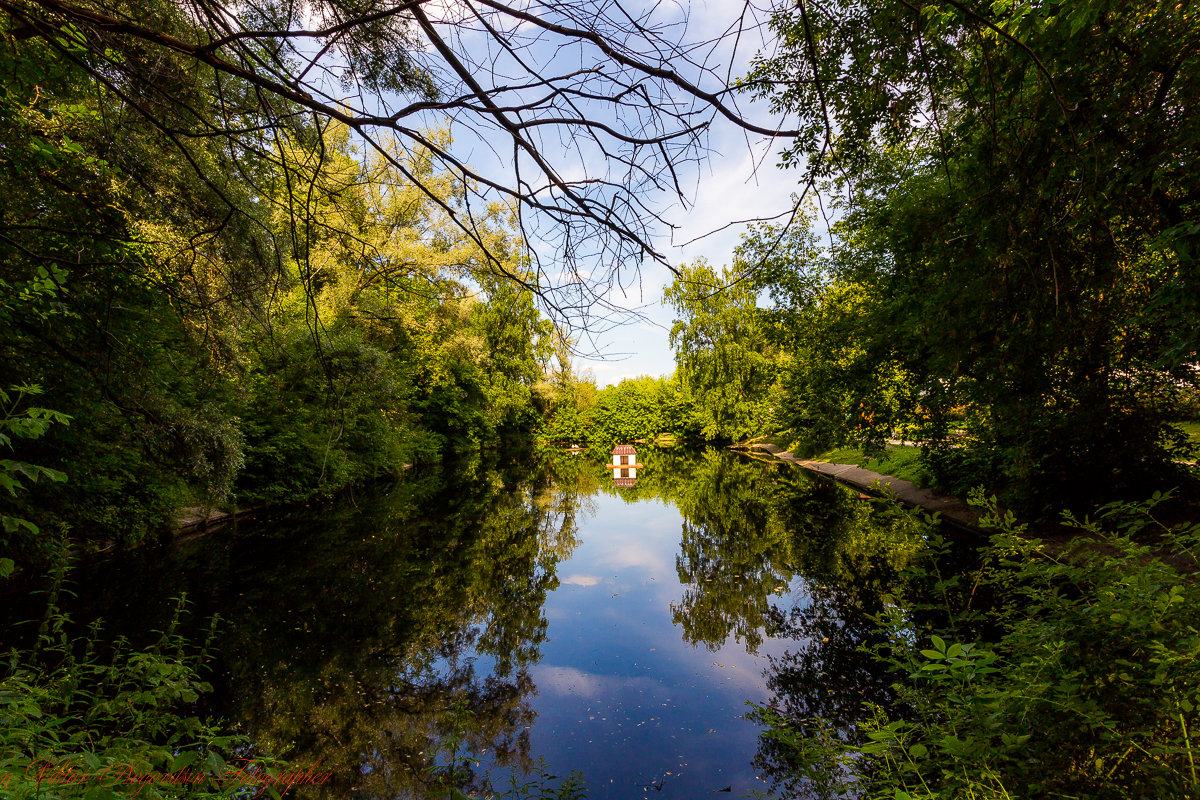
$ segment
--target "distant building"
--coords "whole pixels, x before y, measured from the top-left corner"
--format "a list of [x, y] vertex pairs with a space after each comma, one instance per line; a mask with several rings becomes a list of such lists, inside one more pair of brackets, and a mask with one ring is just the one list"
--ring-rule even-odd
[[606, 466], [613, 471], [614, 485], [620, 487], [631, 487], [636, 484], [637, 477], [636, 472], [638, 468], [642, 468], [644, 466], [636, 461], [636, 449], [630, 445], [617, 445], [612, 452], [612, 464]]

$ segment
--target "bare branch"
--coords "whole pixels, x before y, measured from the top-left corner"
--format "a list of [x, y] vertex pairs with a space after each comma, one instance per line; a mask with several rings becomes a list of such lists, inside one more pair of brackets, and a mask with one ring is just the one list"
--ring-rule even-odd
[[[348, 127], [363, 145], [420, 187], [421, 178], [406, 171], [389, 144], [394, 140], [429, 151], [439, 167], [463, 180], [467, 193], [459, 208], [440, 202], [441, 211], [486, 253], [474, 211], [498, 200], [512, 201], [536, 271], [533, 280], [507, 276], [535, 290], [550, 314], [585, 326], [616, 309], [603, 299], [639, 276], [639, 265], [646, 257], [670, 266], [656, 244], [667, 202], [688, 202], [680, 174], [707, 156], [706, 136], [713, 119], [722, 119], [751, 135], [773, 138], [798, 134], [745, 116], [733, 102], [730, 86], [732, 54], [722, 67], [719, 54], [762, 23], [748, 2], [720, 36], [688, 42], [686, 14], [667, 7], [581, 6], [568, 0], [400, 0], [303, 0], [285, 4], [188, 0], [162, 14], [183, 13], [186, 26], [142, 14], [118, 0], [0, 0], [0, 10], [23, 36], [39, 36], [62, 53], [83, 51], [71, 58], [183, 150], [190, 139], [225, 137], [231, 169], [248, 177], [243, 158], [271, 161], [298, 178], [302, 168], [282, 162], [275, 142], [308, 126], [302, 115]], [[125, 48], [167, 57], [216, 88], [206, 107], [146, 73], [145, 60], [113, 58]], [[435, 142], [423, 131], [449, 123], [455, 145]], [[217, 194], [221, 183], [201, 174]], [[502, 271], [500, 258], [490, 258], [490, 268]], [[420, 188], [437, 202], [431, 187]]]

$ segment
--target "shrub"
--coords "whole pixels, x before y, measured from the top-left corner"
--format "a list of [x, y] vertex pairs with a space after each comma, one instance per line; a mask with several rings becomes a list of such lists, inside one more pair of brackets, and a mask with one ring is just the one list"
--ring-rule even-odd
[[[198, 674], [207, 657], [207, 647], [193, 649], [174, 631], [186, 603], [180, 598], [172, 623], [147, 650], [137, 650], [120, 638], [111, 647], [101, 645], [100, 623], [93, 624], [84, 635], [72, 635], [70, 619], [57, 608], [58, 587], [54, 589], [34, 643], [28, 650], [13, 649], [0, 666], [0, 787], [5, 797], [86, 797], [90, 800], [187, 796], [193, 798], [228, 797], [245, 788], [222, 784], [228, 757], [243, 740], [222, 733], [215, 724], [199, 719], [194, 712], [199, 695], [212, 689]], [[139, 783], [137, 776], [189, 773], [201, 779], [194, 783]]]
[[[772, 739], [788, 751], [790, 762], [811, 794], [823, 797], [906, 798], [1182, 798], [1199, 796], [1200, 720], [1200, 588], [1194, 574], [1200, 538], [1200, 524], [1166, 525], [1157, 519], [1154, 508], [1167, 498], [1157, 494], [1149, 502], [1106, 505], [1093, 520], [1064, 515], [1064, 522], [1078, 532], [1069, 546], [1057, 552], [987, 501], [984, 525], [996, 528], [982, 566], [974, 573], [941, 579], [936, 558], [914, 577], [933, 579], [937, 601], [903, 608], [897, 603], [875, 621], [889, 643], [873, 652], [890, 669], [899, 701], [886, 707], [868, 701], [864, 720], [850, 736], [839, 736], [825, 719], [787, 720], [776, 709], [758, 709]], [[986, 612], [977, 610], [980, 597], [996, 598]]]

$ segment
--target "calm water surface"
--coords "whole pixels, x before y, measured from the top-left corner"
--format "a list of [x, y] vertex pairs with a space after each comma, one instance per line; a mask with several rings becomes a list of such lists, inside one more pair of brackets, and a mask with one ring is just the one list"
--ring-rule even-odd
[[[710, 641], [691, 641], [678, 617], [686, 612], [688, 598], [704, 587], [681, 582], [680, 543], [683, 519], [674, 504], [609, 495], [598, 497], [579, 524], [579, 543], [569, 559], [558, 565], [559, 588], [548, 594], [544, 608], [549, 625], [540, 663], [531, 671], [538, 694], [530, 702], [538, 718], [532, 727], [532, 748], [558, 769], [583, 769], [594, 797], [629, 797], [633, 789], [659, 788], [676, 796], [692, 796], [730, 786], [740, 793], [758, 784], [753, 763], [760, 728], [746, 719], [747, 701], [765, 702], [767, 655], [783, 655], [789, 642], [766, 638], [754, 649], [736, 634]], [[807, 601], [802, 580], [780, 580], [766, 600], [772, 611], [782, 613]]]
[[468, 464], [347, 501], [222, 529], [167, 550], [133, 554], [81, 572], [81, 618], [104, 615], [111, 631], [138, 637], [168, 622], [172, 598], [186, 591], [191, 606], [187, 621], [198, 637], [213, 614], [219, 614], [213, 711], [236, 723], [259, 751], [334, 772], [332, 786], [300, 796], [433, 797], [440, 772], [453, 763], [461, 786], [478, 792], [535, 768], [540, 760], [555, 775], [582, 772], [591, 798], [739, 796], [758, 790], [791, 795], [784, 758], [749, 715], [748, 703], [769, 704], [795, 717], [818, 712], [836, 721], [854, 716], [863, 699], [886, 693], [886, 683], [856, 650], [865, 635], [861, 615], [875, 610], [898, 570], [922, 545], [906, 528], [838, 487], [814, 482], [792, 467], [754, 462], [726, 453], [648, 451], [636, 487], [616, 488], [599, 458], [554, 454], [497, 465]]

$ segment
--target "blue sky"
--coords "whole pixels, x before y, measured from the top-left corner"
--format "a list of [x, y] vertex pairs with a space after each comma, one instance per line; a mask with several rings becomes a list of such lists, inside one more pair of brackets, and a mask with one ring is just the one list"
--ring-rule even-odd
[[[714, 135], [714, 147], [721, 155], [714, 156], [698, 178], [694, 203], [689, 209], [676, 208], [669, 218], [677, 227], [673, 236], [659, 243], [673, 265], [688, 263], [701, 256], [717, 266], [730, 263], [743, 226], [729, 227], [685, 246], [687, 242], [738, 220], [775, 215], [791, 207], [790, 195], [797, 190], [796, 172], [777, 169], [777, 157], [763, 144], [753, 151], [736, 131], [727, 130], [720, 141]], [[662, 290], [673, 278], [669, 270], [659, 264], [646, 264], [639, 285], [612, 299], [627, 308], [640, 310], [640, 316], [597, 337], [596, 345], [607, 357], [577, 359], [578, 370], [591, 370], [600, 386], [619, 382], [623, 378], [646, 374], [655, 376], [671, 374], [675, 366], [667, 339], [674, 311], [661, 305]], [[763, 162], [755, 169], [756, 159]]]
[[[718, 119], [710, 130], [711, 157], [694, 171], [688, 207], [675, 203], [665, 215], [675, 230], [664, 232], [655, 243], [673, 266], [689, 262], [701, 256], [718, 267], [729, 263], [744, 226], [724, 227], [735, 221], [773, 216], [791, 208], [790, 194], [797, 191], [797, 172], [778, 169], [778, 151], [787, 144], [749, 135], [725, 120]], [[639, 314], [593, 339], [603, 358], [578, 358], [577, 369], [591, 371], [600, 386], [614, 384], [627, 377], [670, 374], [675, 366], [667, 339], [674, 312], [661, 304], [663, 288], [673, 280], [670, 271], [658, 263], [644, 263], [640, 281], [624, 291], [610, 294], [612, 302]], [[688, 11], [688, 36], [700, 40], [716, 38], [738, 17], [744, 6], [743, 0], [698, 0], [685, 4]], [[771, 46], [765, 32], [758, 32], [756, 37], [744, 36], [735, 54], [729, 46], [716, 58], [730, 64], [733, 76], [745, 75], [753, 55]], [[754, 121], [768, 121], [772, 118], [765, 106], [738, 97], [737, 103]]]
[[[668, 193], [642, 192], [635, 196], [669, 223], [650, 237], [651, 244], [674, 266], [702, 257], [718, 267], [729, 262], [742, 228], [730, 222], [778, 215], [791, 207], [789, 197], [796, 189], [796, 172], [779, 171], [777, 151], [787, 143], [756, 136], [715, 115], [707, 133], [707, 159], [683, 162], [678, 168], [684, 203]], [[646, 259], [636, 273], [625, 263], [619, 281], [608, 281], [614, 262], [585, 236], [572, 244], [586, 251], [579, 260], [569, 263], [555, 247], [562, 230], [533, 215], [526, 233], [550, 281], [583, 277], [608, 305], [628, 311], [625, 315], [600, 312], [603, 321], [588, 330], [573, 332], [579, 343], [576, 370], [591, 372], [602, 387], [641, 374], [666, 375], [675, 368], [667, 340], [673, 312], [661, 306], [662, 288], [672, 280], [668, 267]], [[547, 92], [540, 80], [553, 76], [590, 75], [580, 87], [607, 97], [633, 78], [596, 49], [569, 38], [564, 41], [512, 16], [487, 17], [501, 32], [488, 33], [480, 27], [489, 7], [475, 0], [431, 0], [422, 7], [446, 45], [472, 70], [471, 79], [489, 88], [505, 87], [495, 97], [501, 106], [522, 106]], [[639, 55], [655, 47], [672, 55], [675, 38], [698, 45], [683, 57], [672, 56], [664, 63], [709, 91], [721, 92], [727, 75], [735, 78], [747, 74], [752, 57], [772, 44], [764, 25], [752, 26], [736, 38], [725, 35], [751, 4], [768, 0], [626, 0], [624, 8], [635, 15], [644, 8], [650, 16], [642, 22], [661, 31], [665, 39], [645, 45], [642, 38], [629, 37], [630, 52]], [[425, 110], [402, 118], [400, 126], [414, 131], [449, 125], [454, 156], [500, 185], [515, 186], [518, 167], [527, 186], [545, 186], [528, 156], [516, 155], [506, 132], [487, 115], [459, 107], [447, 117], [443, 110]], [[588, 141], [581, 126], [547, 124], [524, 131], [557, 173], [585, 193], [607, 181], [620, 182], [624, 167], [605, 158], [596, 143]], [[571, 104], [526, 111], [525, 120], [575, 114], [635, 133], [640, 122], [653, 121], [662, 105], [614, 105], [572, 98]], [[513, 0], [512, 7], [565, 22], [569, 27], [590, 25], [589, 12], [621, 20], [617, 7], [608, 2], [578, 5], [557, 0]], [[429, 65], [445, 98], [470, 96], [473, 92], [431, 45], [415, 42], [414, 58]], [[730, 94], [723, 99], [765, 128], [788, 125], [745, 96]], [[390, 114], [413, 99], [390, 96], [373, 99], [357, 97], [365, 112]], [[338, 59], [330, 53], [320, 60], [330, 77], [340, 71]], [[326, 98], [344, 91], [329, 77]], [[681, 98], [665, 93], [668, 108]], [[510, 52], [498, 44], [503, 38], [516, 48]], [[758, 9], [757, 19], [766, 19], [766, 10]], [[668, 117], [666, 130], [678, 130]], [[391, 133], [381, 128], [382, 140]]]

